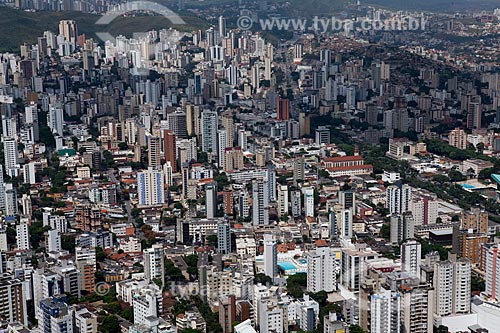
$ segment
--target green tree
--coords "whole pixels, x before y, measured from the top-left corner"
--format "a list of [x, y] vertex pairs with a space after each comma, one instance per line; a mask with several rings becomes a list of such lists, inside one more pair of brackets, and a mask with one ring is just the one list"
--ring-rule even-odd
[[255, 275], [254, 282], [256, 284], [260, 283], [264, 285], [270, 284], [272, 283], [272, 279], [268, 276], [262, 273], [259, 273]]
[[106, 254], [101, 247], [97, 247], [95, 248], [96, 256], [96, 260], [99, 262], [103, 262], [104, 260], [107, 256]]
[[385, 224], [382, 225], [380, 233], [380, 236], [385, 239], [389, 239], [390, 237], [390, 224], [385, 223]]
[[118, 318], [114, 315], [108, 315], [104, 317], [100, 325], [100, 331], [103, 333], [115, 333], [120, 331], [120, 327]]
[[328, 295], [326, 291], [320, 291], [316, 293], [311, 293], [309, 294], [311, 298], [318, 302], [319, 306], [322, 307], [327, 305]]
[[208, 235], [205, 239], [206, 245], [211, 246], [217, 246], [218, 240], [218, 239], [217, 235]]
[[351, 325], [349, 328], [349, 332], [352, 333], [368, 333], [359, 326], [357, 325]]
[[448, 175], [449, 179], [453, 182], [465, 181], [468, 178], [459, 171], [455, 169], [452, 169], [449, 173]]
[[188, 266], [193, 267], [197, 267], [198, 265], [198, 256], [196, 254], [192, 254], [184, 257], [184, 260]]
[[471, 277], [471, 291], [481, 291], [479, 292], [485, 291], [485, 281], [479, 276], [475, 274], [472, 274]]

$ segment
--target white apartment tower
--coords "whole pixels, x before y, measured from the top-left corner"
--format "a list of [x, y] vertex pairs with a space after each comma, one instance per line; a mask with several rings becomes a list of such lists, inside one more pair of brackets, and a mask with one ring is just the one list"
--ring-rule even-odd
[[16, 227], [16, 235], [17, 249], [22, 250], [29, 250], [30, 248], [29, 235], [28, 225], [25, 223], [21, 223], [23, 224], [18, 224]]
[[336, 290], [336, 271], [335, 254], [330, 247], [318, 247], [316, 250], [308, 252], [306, 255], [307, 261], [307, 291], [315, 293], [322, 291], [332, 292]]
[[274, 279], [278, 275], [277, 256], [277, 245], [275, 236], [270, 234], [264, 234], [264, 273], [268, 276]]
[[314, 188], [310, 187], [306, 187], [308, 188], [303, 188], [302, 191], [304, 195], [304, 211], [305, 217], [314, 217]]
[[225, 129], [221, 129], [217, 131], [218, 145], [218, 153], [217, 151], [218, 159], [218, 167], [221, 169], [225, 170], [226, 168], [226, 160], [225, 151], [228, 146], [227, 141], [227, 132]]
[[164, 285], [164, 250], [162, 245], [158, 244], [154, 244], [151, 248], [146, 249], [143, 251], [144, 259], [144, 271], [146, 279], [150, 281], [156, 279], [160, 280]]
[[218, 206], [217, 197], [217, 183], [213, 182], [211, 183], [207, 183], [205, 186], [205, 191], [206, 199], [205, 197], [206, 207], [206, 216], [208, 219], [212, 219], [216, 217], [217, 217], [217, 204]]
[[401, 244], [400, 248], [401, 254], [401, 267], [402, 271], [407, 272], [415, 276], [420, 277], [421, 252], [421, 244], [415, 240], [409, 240]]
[[64, 122], [63, 113], [63, 109], [59, 107], [53, 106], [51, 106], [49, 110], [48, 116], [47, 120], [48, 126], [51, 130], [53, 134], [57, 134], [59, 136], [63, 136], [63, 128]]
[[410, 208], [410, 202], [412, 198], [412, 189], [409, 185], [400, 183], [397, 185], [392, 185], [387, 187], [386, 192], [386, 206], [391, 214], [401, 214], [407, 212]]
[[471, 277], [471, 264], [469, 260], [465, 258], [457, 259], [456, 254], [450, 253], [447, 261], [441, 261], [434, 264], [434, 278], [433, 283], [435, 290], [435, 314], [438, 316], [446, 316], [458, 314], [465, 314], [470, 313]]
[[18, 145], [16, 139], [12, 138], [3, 138], [4, 150], [4, 160], [5, 170], [7, 174], [11, 177], [15, 177], [19, 175], [19, 171], [20, 167], [18, 155]]
[[397, 333], [401, 332], [400, 313], [401, 315], [401, 296], [398, 292], [394, 292], [381, 288], [380, 292], [374, 293], [370, 296], [370, 333]]

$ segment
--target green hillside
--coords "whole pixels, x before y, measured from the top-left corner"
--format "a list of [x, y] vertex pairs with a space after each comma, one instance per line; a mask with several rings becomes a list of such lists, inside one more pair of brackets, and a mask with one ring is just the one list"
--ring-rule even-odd
[[[38, 36], [42, 35], [44, 31], [49, 30], [57, 33], [59, 21], [67, 19], [74, 20], [78, 23], [79, 34], [84, 33], [88, 36], [95, 37], [95, 32], [109, 32], [113, 35], [118, 35], [120, 34], [131, 37], [134, 32], [143, 32], [154, 29], [156, 30], [171, 27], [171, 22], [162, 17], [120, 17], [114, 20], [110, 25], [104, 26], [94, 25], [101, 16], [76, 12], [27, 12], [0, 6], [0, 15], [1, 19], [0, 30], [0, 52], [11, 51], [17, 51], [20, 45], [24, 43], [32, 44], [36, 42]], [[183, 31], [191, 31], [209, 26], [206, 22], [198, 17], [181, 15], [184, 21], [188, 24], [174, 27]]]
[[452, 13], [466, 11], [475, 11], [486, 10], [490, 11], [500, 6], [499, 0], [438, 0], [440, 1], [432, 0], [361, 0], [361, 3], [366, 4], [371, 4], [389, 8], [407, 10], [413, 10], [435, 12], [441, 12]]

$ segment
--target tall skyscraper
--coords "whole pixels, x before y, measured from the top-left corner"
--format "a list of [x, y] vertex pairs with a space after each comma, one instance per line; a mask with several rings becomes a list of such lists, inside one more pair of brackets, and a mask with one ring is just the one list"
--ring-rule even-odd
[[330, 247], [319, 247], [312, 251], [306, 253], [307, 263], [307, 291], [315, 293], [321, 291], [332, 292], [336, 290], [336, 279], [335, 262], [336, 256]]
[[290, 119], [290, 102], [288, 98], [284, 98], [278, 95], [277, 97], [276, 104], [276, 112], [277, 114], [276, 119], [278, 120], [285, 121]]
[[277, 245], [275, 236], [270, 234], [264, 234], [264, 273], [273, 279], [278, 275], [277, 256]]
[[47, 121], [49, 127], [54, 135], [63, 136], [63, 132], [64, 120], [63, 112], [64, 112], [62, 108], [57, 106], [51, 106], [49, 110]]
[[462, 211], [461, 216], [461, 228], [466, 230], [471, 229], [477, 233], [482, 234], [488, 234], [488, 212], [477, 207], [475, 207], [470, 210], [466, 211], [466, 210]]
[[25, 222], [20, 224], [16, 225], [16, 237], [17, 249], [22, 250], [28, 250], [30, 249], [29, 232], [28, 226]]
[[301, 191], [297, 190], [293, 190], [295, 191], [291, 191], [291, 198], [290, 202], [291, 206], [291, 212], [293, 217], [297, 217], [301, 215], [302, 213], [302, 196]]
[[222, 114], [222, 125], [226, 131], [226, 141], [227, 147], [234, 147], [234, 123], [232, 113], [231, 113], [226, 112]]
[[407, 285], [400, 287], [401, 295], [401, 316], [402, 332], [421, 333], [433, 333], [433, 312], [434, 306], [433, 301], [435, 296], [433, 288], [426, 284], [420, 284], [422, 285], [414, 286]]
[[256, 179], [252, 181], [252, 220], [254, 227], [265, 226], [269, 224], [269, 205], [268, 186], [268, 182], [261, 179]]
[[342, 249], [341, 258], [341, 266], [340, 283], [351, 291], [356, 292], [358, 291], [361, 284], [361, 280], [363, 273], [363, 266], [365, 261], [377, 258], [378, 254], [370, 249], [367, 248], [366, 244], [352, 244]]
[[[401, 325], [400, 321], [401, 309], [401, 296], [399, 292], [395, 292], [381, 287], [379, 290], [372, 290], [369, 296], [369, 301], [368, 310], [370, 314], [369, 319], [370, 322], [369, 331], [373, 333], [386, 333], [401, 332]], [[360, 305], [360, 312], [364, 311], [366, 309], [361, 309], [361, 303]], [[369, 328], [363, 326], [364, 329]]]
[[4, 212], [6, 216], [14, 216], [18, 214], [18, 205], [17, 190], [13, 188], [13, 185], [9, 183], [10, 184], [5, 184], [5, 190], [4, 194], [5, 204], [5, 212]]
[[231, 231], [229, 222], [225, 222], [223, 223], [219, 223], [217, 227], [218, 251], [219, 253], [226, 254], [231, 253]]
[[438, 217], [438, 202], [437, 197], [424, 195], [412, 199], [410, 202], [410, 209], [409, 209], [412, 213], [415, 220], [415, 226], [424, 225], [435, 224]]
[[212, 183], [207, 183], [205, 186], [205, 194], [206, 210], [206, 214], [207, 218], [212, 219], [216, 217], [217, 217], [218, 200], [216, 199], [218, 198], [217, 191], [217, 183], [215, 182], [210, 182]]
[[218, 150], [217, 154], [218, 156], [218, 167], [221, 169], [225, 170], [226, 168], [226, 158], [225, 151], [228, 146], [227, 143], [227, 131], [224, 129], [219, 129], [217, 133], [217, 138], [218, 138], [217, 142]]
[[499, 245], [495, 244], [487, 249], [486, 256], [486, 264], [485, 268], [486, 274], [486, 285], [485, 292], [487, 296], [494, 300], [500, 300], [500, 258], [498, 254], [499, 250]]
[[465, 314], [470, 313], [471, 277], [471, 265], [470, 261], [464, 258], [458, 259], [456, 255], [450, 252], [448, 260], [438, 262], [434, 264], [434, 275], [433, 284], [435, 291], [435, 314], [438, 316], [446, 316], [458, 314]]
[[278, 216], [281, 217], [288, 214], [289, 208], [288, 210], [289, 204], [288, 186], [284, 185], [279, 185], [278, 188], [278, 193], [277, 208]]
[[213, 154], [217, 154], [217, 140], [218, 120], [217, 111], [203, 110], [201, 116], [202, 152], [212, 152]]
[[304, 181], [305, 175], [305, 162], [304, 157], [298, 157], [294, 159], [293, 172], [293, 176], [294, 186], [295, 184], [296, 186], [299, 181]]
[[0, 314], [4, 320], [11, 323], [16, 321], [26, 325], [28, 324], [26, 302], [23, 291], [23, 282], [9, 274], [5, 273], [0, 275], [0, 298], [6, 301], [0, 303]]
[[176, 143], [176, 137], [172, 130], [165, 130], [163, 131], [164, 147], [164, 151], [165, 161], [170, 163], [172, 170], [173, 173], [177, 172], [177, 157], [176, 150], [177, 152]]
[[415, 240], [408, 240], [402, 244], [400, 248], [401, 254], [401, 270], [409, 273], [415, 276], [420, 277], [421, 252], [421, 244]]
[[160, 205], [165, 203], [164, 186], [164, 175], [162, 171], [157, 171], [150, 167], [148, 170], [142, 171], [137, 173], [137, 190], [139, 202], [139, 205], [144, 206]]
[[310, 187], [305, 187], [307, 188], [302, 188], [302, 190], [304, 197], [304, 215], [307, 217], [314, 217], [314, 188]]
[[148, 161], [149, 167], [155, 170], [159, 170], [161, 167], [161, 149], [160, 138], [156, 136], [149, 136], [148, 139]]
[[448, 141], [449, 145], [460, 149], [466, 149], [467, 147], [467, 134], [463, 129], [457, 128], [456, 128], [449, 133], [448, 137]]
[[168, 129], [172, 131], [175, 136], [179, 138], [186, 138], [187, 136], [187, 116], [185, 112], [181, 111], [175, 111], [177, 112], [169, 113], [167, 115], [167, 125]]
[[157, 279], [162, 282], [163, 286], [165, 282], [164, 253], [163, 245], [159, 244], [155, 244], [150, 248], [148, 248], [143, 251], [144, 261], [144, 270], [145, 278], [151, 281]]
[[19, 176], [19, 171], [20, 167], [18, 155], [18, 145], [16, 139], [12, 138], [3, 138], [4, 152], [4, 163], [6, 173], [11, 177]]
[[415, 223], [411, 212], [407, 212], [403, 214], [392, 214], [390, 220], [390, 239], [392, 244], [398, 244], [408, 239], [414, 238]]
[[412, 187], [406, 184], [398, 183], [400, 184], [388, 186], [386, 190], [386, 205], [389, 210], [390, 214], [402, 214], [410, 209], [410, 202], [412, 198]]
[[57, 252], [61, 251], [61, 239], [58, 230], [52, 229], [47, 231], [46, 236], [46, 248], [48, 252], [53, 252], [51, 251]]
[[226, 20], [223, 16], [219, 16], [218, 22], [219, 26], [218, 25], [219, 31], [219, 36], [221, 39], [225, 37], [226, 37]]
[[78, 35], [78, 30], [76, 22], [72, 20], [61, 20], [59, 24], [59, 34], [63, 36], [67, 42], [73, 45], [74, 46], [76, 46]]
[[467, 128], [470, 129], [480, 129], [482, 126], [481, 120], [482, 116], [482, 107], [481, 103], [474, 102], [470, 102], [468, 106], [467, 121]]
[[353, 236], [353, 227], [354, 211], [351, 207], [346, 209], [342, 209], [341, 212], [341, 234], [342, 238], [347, 239], [351, 239]]
[[96, 262], [96, 254], [95, 247], [86, 246], [82, 247], [75, 247], [75, 263], [77, 268], [80, 273], [79, 275], [80, 285], [81, 290], [91, 293], [95, 291], [95, 284]]

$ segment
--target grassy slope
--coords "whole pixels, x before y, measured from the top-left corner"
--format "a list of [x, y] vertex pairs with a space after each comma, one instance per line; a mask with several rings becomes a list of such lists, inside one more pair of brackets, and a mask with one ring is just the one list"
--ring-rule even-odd
[[[109, 26], [100, 26], [93, 24], [98, 20], [100, 16], [76, 12], [26, 12], [5, 7], [0, 7], [0, 52], [11, 51], [17, 51], [19, 47], [22, 43], [26, 43], [31, 44], [36, 42], [38, 36], [42, 35], [44, 31], [49, 30], [58, 34], [58, 25], [60, 20], [71, 19], [77, 22], [80, 34], [84, 33], [88, 36], [95, 37], [95, 32], [107, 31], [114, 35], [123, 34], [121, 35], [131, 36], [133, 32], [142, 32], [154, 29], [158, 30], [172, 26], [168, 20], [162, 17], [122, 17], [115, 19]], [[186, 32], [201, 28], [208, 26], [206, 22], [199, 18], [191, 16], [182, 16], [187, 25], [175, 27]]]

